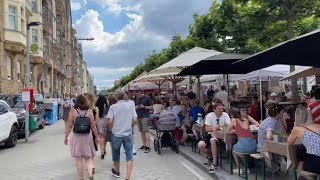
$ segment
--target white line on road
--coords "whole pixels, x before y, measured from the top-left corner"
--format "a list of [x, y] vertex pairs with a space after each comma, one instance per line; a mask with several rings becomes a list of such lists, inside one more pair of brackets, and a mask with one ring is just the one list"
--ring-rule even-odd
[[194, 171], [194, 169], [189, 166], [189, 165], [182, 161], [179, 162], [190, 172], [194, 175], [200, 180], [206, 180], [203, 176], [198, 173], [199, 172]]

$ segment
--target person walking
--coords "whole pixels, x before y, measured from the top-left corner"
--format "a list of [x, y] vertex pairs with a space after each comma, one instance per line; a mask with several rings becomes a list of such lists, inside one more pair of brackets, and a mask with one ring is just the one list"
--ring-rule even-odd
[[[66, 127], [66, 132], [64, 141], [65, 145], [70, 145], [71, 156], [76, 159], [76, 166], [78, 174], [80, 180], [84, 180], [83, 169], [83, 160], [87, 161], [86, 162], [89, 176], [89, 180], [93, 180], [93, 158], [95, 155], [95, 150], [92, 133], [93, 135], [94, 133], [97, 138], [98, 134], [92, 111], [89, 108], [89, 104], [87, 98], [83, 95], [79, 95], [75, 102], [74, 108], [71, 109], [69, 114], [68, 121]], [[99, 138], [96, 139], [96, 143], [99, 142]], [[70, 135], [72, 129], [73, 133]], [[70, 136], [70, 142], [69, 139], [69, 134]]]
[[143, 150], [146, 152], [144, 153], [149, 153], [151, 151], [150, 146], [150, 135], [148, 131], [150, 112], [153, 108], [151, 98], [145, 95], [144, 94], [142, 90], [139, 90], [135, 91], [135, 106], [136, 112], [138, 116], [138, 123], [139, 131], [140, 131], [143, 144], [143, 146], [139, 148], [139, 150]]
[[70, 97], [68, 93], [66, 93], [64, 97], [63, 108], [63, 115], [62, 119], [63, 119], [65, 123], [65, 127], [66, 126], [68, 118], [68, 117], [71, 107]]
[[110, 106], [107, 116], [109, 120], [109, 125], [112, 130], [111, 145], [112, 143], [112, 157], [114, 164], [114, 168], [112, 168], [112, 175], [116, 177], [120, 177], [120, 150], [122, 144], [125, 150], [126, 158], [126, 180], [129, 180], [132, 172], [133, 156], [132, 152], [133, 148], [133, 141], [132, 130], [137, 121], [137, 116], [136, 111], [132, 107], [126, 100], [126, 96], [124, 92], [118, 92], [116, 95], [118, 102]]
[[[98, 128], [100, 124], [99, 112], [99, 108], [95, 106], [96, 99], [95, 95], [94, 95], [90, 93], [86, 93], [85, 96], [87, 97], [89, 106], [89, 109], [92, 111], [96, 125], [98, 131], [99, 128]], [[93, 139], [95, 150], [98, 151], [98, 144], [100, 143], [96, 143], [95, 139], [98, 137], [93, 134]], [[93, 175], [95, 172], [95, 168], [93, 163]]]
[[98, 114], [100, 119], [98, 124], [98, 130], [100, 142], [99, 144], [101, 153], [101, 159], [105, 159], [104, 158], [106, 154], [106, 127], [104, 119], [104, 114], [105, 110], [108, 106], [108, 104], [106, 98], [101, 94], [100, 94], [95, 104], [95, 106], [99, 109], [99, 113]]

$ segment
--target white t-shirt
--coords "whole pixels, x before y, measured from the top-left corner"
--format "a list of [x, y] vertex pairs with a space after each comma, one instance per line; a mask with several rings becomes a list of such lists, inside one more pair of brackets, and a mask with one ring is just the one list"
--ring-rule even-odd
[[136, 112], [132, 105], [132, 103], [128, 103], [130, 102], [124, 100], [120, 100], [115, 104], [111, 105], [107, 115], [107, 118], [109, 118], [113, 119], [113, 123], [112, 132], [116, 137], [123, 137], [128, 136], [132, 134], [132, 119], [137, 116]]
[[212, 112], [207, 115], [205, 120], [205, 124], [213, 127], [214, 126], [218, 124], [217, 119], [219, 119], [219, 125], [223, 126], [224, 125], [229, 125], [231, 120], [230, 119], [229, 115], [227, 113], [223, 112], [223, 114], [219, 117], [218, 118], [214, 112]]

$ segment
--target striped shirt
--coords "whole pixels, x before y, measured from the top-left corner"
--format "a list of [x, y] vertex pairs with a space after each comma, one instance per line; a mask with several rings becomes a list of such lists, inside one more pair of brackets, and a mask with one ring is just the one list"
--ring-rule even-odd
[[309, 108], [311, 112], [313, 120], [315, 123], [320, 124], [320, 100], [318, 100], [314, 102], [310, 104], [309, 103]]

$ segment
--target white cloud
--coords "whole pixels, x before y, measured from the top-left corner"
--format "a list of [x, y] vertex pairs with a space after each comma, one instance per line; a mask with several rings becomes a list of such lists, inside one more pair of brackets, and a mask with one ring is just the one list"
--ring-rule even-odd
[[[161, 0], [157, 1], [145, 0], [135, 1], [129, 0], [73, 0], [81, 3], [82, 7], [87, 3], [96, 3], [99, 7], [100, 11], [94, 10], [88, 10], [75, 22], [74, 26], [77, 31], [77, 37], [94, 37], [94, 41], [82, 41], [84, 53], [87, 60], [90, 72], [94, 75], [95, 83], [98, 86], [108, 87], [113, 86], [113, 80], [119, 79], [123, 76], [129, 74], [136, 65], [144, 61], [144, 58], [154, 50], [159, 50], [168, 46], [171, 40], [172, 36], [178, 34], [186, 36], [188, 32], [188, 25], [193, 22], [193, 14], [198, 12], [203, 13], [210, 7], [212, 0], [203, 0], [201, 3], [196, 0]], [[130, 21], [121, 28], [115, 32], [108, 31], [109, 28], [107, 23], [112, 23], [115, 21], [128, 21], [121, 15], [126, 15]], [[107, 18], [111, 20], [101, 22]], [[109, 15], [105, 15], [106, 11]], [[107, 16], [102, 18], [101, 16]]]
[[71, 0], [71, 10], [73, 11], [77, 11], [81, 9], [86, 5], [87, 5], [87, 0]]
[[[142, 23], [142, 16], [137, 14], [129, 13], [126, 14], [130, 20], [128, 24], [123, 27], [119, 32], [113, 33], [106, 32], [103, 23], [99, 18], [99, 12], [93, 10], [89, 10], [77, 20], [74, 26], [78, 31], [78, 37], [94, 37], [94, 41], [87, 42], [83, 42], [83, 46], [87, 51], [100, 52], [109, 52], [110, 48], [120, 44], [149, 39], [156, 40], [162, 40], [166, 38], [157, 35], [151, 32], [146, 31]], [[122, 49], [117, 49], [120, 51]]]
[[126, 75], [131, 72], [134, 68], [132, 67], [111, 68], [106, 67], [89, 67], [88, 69], [90, 73], [94, 75], [94, 84], [100, 87], [112, 87], [113, 85], [115, 80], [120, 79], [118, 78]]

